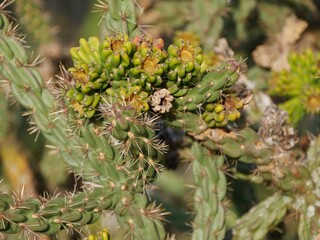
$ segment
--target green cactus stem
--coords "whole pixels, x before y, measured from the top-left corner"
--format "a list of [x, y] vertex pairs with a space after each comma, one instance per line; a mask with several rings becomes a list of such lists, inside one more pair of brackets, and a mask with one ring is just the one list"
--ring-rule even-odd
[[[243, 218], [238, 219], [235, 228], [236, 239], [263, 239], [271, 225], [275, 226], [285, 215], [285, 211], [292, 211], [299, 216], [299, 224], [298, 231], [299, 239], [309, 239], [318, 235], [319, 223], [317, 220], [319, 216], [317, 212], [319, 208], [317, 204], [320, 198], [318, 191], [319, 187], [319, 138], [314, 138], [306, 155], [302, 160], [299, 151], [293, 150], [297, 141], [296, 133], [293, 128], [287, 125], [288, 115], [282, 110], [273, 105], [266, 110], [265, 115], [261, 122], [261, 125], [258, 136], [253, 130], [240, 133], [233, 141], [232, 145], [224, 145], [229, 141], [225, 139], [218, 142], [222, 143], [219, 147], [227, 155], [234, 157], [239, 158], [239, 161], [256, 164], [256, 168], [253, 173], [252, 180], [259, 183], [263, 182], [271, 186], [279, 194], [267, 199], [265, 204], [275, 198], [282, 198], [281, 202], [275, 199], [273, 204], [278, 210], [275, 209], [275, 215], [268, 214], [270, 222], [258, 222], [261, 218], [254, 220], [257, 209], [253, 208]], [[256, 231], [252, 227], [245, 230], [242, 224], [245, 218], [253, 222], [244, 223], [249, 227], [254, 222], [261, 226], [256, 226]], [[238, 152], [226, 152], [227, 148], [232, 146], [232, 150]], [[263, 208], [263, 202], [256, 206], [259, 210], [261, 205], [261, 212]], [[281, 203], [287, 205], [278, 209], [278, 204]], [[219, 139], [216, 132], [215, 138]], [[252, 142], [249, 146], [245, 144]], [[290, 201], [285, 200], [290, 198]]]
[[319, 181], [320, 165], [320, 137], [318, 136], [311, 140], [310, 146], [308, 150], [306, 160], [308, 165], [306, 166], [310, 173], [309, 178], [304, 177], [304, 181], [307, 183], [303, 187], [305, 193], [301, 197], [297, 198], [296, 203], [293, 207], [295, 211], [299, 213], [300, 215], [298, 230], [299, 239], [303, 240], [312, 239], [317, 237], [319, 233], [320, 224], [318, 220], [319, 218], [319, 208], [318, 204], [320, 197], [319, 191], [320, 187]]
[[2, 142], [5, 138], [7, 135], [9, 130], [11, 119], [10, 113], [6, 97], [5, 92], [6, 91], [0, 91], [0, 112], [3, 113], [3, 117], [1, 126], [0, 127], [0, 142]]
[[136, 11], [135, 1], [131, 0], [106, 0], [106, 4], [108, 8], [103, 17], [103, 21], [105, 26], [106, 33], [115, 33], [120, 31], [123, 34], [125, 34], [132, 38], [139, 34], [140, 30], [138, 27]]
[[192, 237], [193, 240], [201, 239], [205, 240], [224, 239], [226, 230], [225, 219], [225, 210], [223, 205], [223, 201], [226, 195], [227, 189], [227, 182], [225, 174], [222, 172], [221, 168], [224, 163], [224, 157], [221, 155], [211, 155], [209, 151], [206, 151], [206, 148], [202, 147], [199, 143], [196, 142], [192, 145], [191, 150], [194, 158], [192, 162], [193, 174], [196, 186], [196, 190], [194, 198], [195, 217], [193, 221], [193, 229], [194, 229]]
[[233, 239], [238, 240], [246, 239], [259, 240], [265, 239], [266, 234], [268, 233], [270, 229], [275, 227], [281, 222], [287, 211], [289, 206], [292, 202], [292, 199], [286, 196], [283, 196], [279, 194], [275, 194], [260, 203], [254, 207], [250, 209], [250, 211], [243, 216], [238, 219], [237, 220], [233, 229]]
[[44, 234], [49, 235], [54, 234], [63, 229], [75, 229], [78, 227], [95, 222], [104, 210], [112, 209], [116, 205], [118, 200], [117, 196], [101, 188], [95, 190], [74, 194], [67, 195], [62, 197], [56, 196], [47, 199], [43, 198], [39, 200], [31, 197], [12, 196], [5, 193], [0, 193], [0, 210], [1, 214], [0, 221], [0, 232], [11, 234], [26, 233]]

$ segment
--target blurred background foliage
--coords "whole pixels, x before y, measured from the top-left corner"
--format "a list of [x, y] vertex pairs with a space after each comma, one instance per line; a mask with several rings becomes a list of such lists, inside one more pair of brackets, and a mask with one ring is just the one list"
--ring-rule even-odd
[[[302, 149], [307, 149], [310, 134], [318, 135], [320, 123], [320, 82], [319, 77], [320, 58], [318, 53], [320, 46], [320, 1], [315, 0], [163, 0], [136, 0], [140, 7], [139, 24], [145, 33], [150, 34], [155, 38], [160, 37], [168, 44], [181, 37], [197, 45], [201, 45], [206, 51], [205, 61], [212, 64], [223, 55], [235, 54], [237, 58], [245, 59], [248, 70], [244, 80], [255, 94], [254, 100], [246, 110], [246, 124], [258, 127], [258, 123], [266, 107], [273, 102], [288, 111], [291, 123], [299, 130], [300, 140], [299, 144]], [[15, 103], [13, 99], [7, 99], [7, 92], [4, 87], [0, 92], [0, 179], [2, 179], [0, 190], [11, 190], [36, 195], [51, 194], [74, 190], [74, 182], [81, 187], [81, 179], [76, 179], [69, 173], [61, 159], [52, 153], [42, 137], [27, 122], [28, 114]], [[39, 55], [45, 59], [38, 67], [47, 82], [59, 72], [59, 62], [70, 66], [69, 48], [76, 45], [80, 37], [86, 38], [93, 35], [102, 35], [99, 24], [102, 13], [94, 12], [94, 5], [100, 2], [93, 0], [17, 0], [10, 7], [13, 15], [21, 25], [21, 30], [26, 36], [26, 44], [30, 46], [29, 51], [35, 57]], [[161, 190], [151, 192], [152, 197], [159, 200], [169, 212], [167, 229], [176, 234], [177, 239], [190, 239], [191, 227], [187, 225], [193, 219], [189, 209], [183, 206], [189, 206], [193, 200], [192, 189], [192, 178], [188, 163], [188, 156], [183, 156], [183, 150], [168, 153], [168, 165], [172, 170], [167, 171], [156, 183]], [[235, 221], [236, 216], [242, 215], [258, 202], [265, 198], [270, 190], [244, 181], [234, 181], [230, 173], [230, 184], [229, 198], [233, 199], [232, 212], [229, 216], [229, 224]], [[278, 229], [274, 229], [267, 239], [281, 239], [292, 240], [296, 238], [294, 217], [280, 224]], [[92, 232], [100, 230], [107, 225], [111, 232], [118, 228], [115, 219], [111, 216], [107, 216], [97, 224], [90, 227]], [[179, 132], [173, 132], [170, 146], [179, 146]], [[64, 232], [57, 238], [66, 240], [72, 238]], [[122, 239], [113, 234], [114, 239]], [[8, 236], [7, 239], [12, 240], [16, 238]], [[38, 239], [50, 239], [45, 236]], [[73, 239], [82, 238], [76, 235]]]

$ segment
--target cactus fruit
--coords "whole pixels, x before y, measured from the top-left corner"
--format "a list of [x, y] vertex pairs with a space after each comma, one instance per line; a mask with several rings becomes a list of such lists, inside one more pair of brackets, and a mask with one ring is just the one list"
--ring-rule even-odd
[[[240, 118], [240, 110], [248, 103], [237, 90], [237, 82], [240, 72], [240, 66], [237, 61], [233, 60], [211, 68], [202, 68], [203, 57], [201, 47], [192, 47], [189, 42], [181, 40], [176, 44], [171, 44], [165, 52], [163, 39], [156, 39], [137, 37], [131, 40], [128, 36], [120, 33], [116, 33], [108, 36], [100, 43], [97, 37], [92, 37], [88, 40], [80, 39], [80, 47], [71, 49], [71, 53], [75, 66], [68, 69], [72, 79], [66, 87], [66, 95], [69, 100], [68, 105], [79, 113], [80, 117], [92, 118], [101, 114], [100, 104], [122, 101], [127, 105], [142, 113], [151, 110], [162, 113], [169, 112], [174, 104], [179, 111], [194, 111], [201, 110], [201, 116], [210, 127], [223, 127], [227, 124]], [[218, 104], [216, 110], [211, 109], [213, 104]]]
[[199, 47], [194, 47], [187, 41], [186, 43], [184, 40], [180, 39], [177, 44], [173, 44], [168, 47], [168, 57], [167, 62], [169, 69], [168, 76], [168, 80], [172, 82], [179, 87], [182, 85], [189, 85], [191, 80], [200, 73], [202, 61], [203, 61], [202, 49]]
[[105, 228], [97, 234], [96, 235], [90, 234], [87, 239], [88, 240], [111, 240], [108, 230], [108, 229]]
[[138, 44], [137, 51], [134, 55], [132, 60], [134, 67], [130, 71], [130, 76], [136, 80], [133, 80], [136, 84], [140, 86], [146, 91], [152, 91], [151, 86], [157, 87], [161, 85], [163, 81], [162, 79], [163, 75], [167, 70], [167, 64], [163, 61], [165, 61], [167, 57], [167, 53], [163, 50], [164, 44], [162, 39], [151, 40], [153, 39], [142, 39], [137, 37], [133, 40]]
[[240, 118], [241, 113], [237, 110], [240, 109], [244, 106], [244, 100], [237, 97], [232, 97], [234, 96], [230, 95], [225, 99], [224, 98], [222, 104], [220, 103], [213, 103], [215, 104], [210, 103], [206, 104], [205, 108], [205, 112], [203, 113], [202, 117], [208, 125], [210, 127], [216, 126], [220, 127], [222, 126], [226, 126], [229, 121], [234, 121]]

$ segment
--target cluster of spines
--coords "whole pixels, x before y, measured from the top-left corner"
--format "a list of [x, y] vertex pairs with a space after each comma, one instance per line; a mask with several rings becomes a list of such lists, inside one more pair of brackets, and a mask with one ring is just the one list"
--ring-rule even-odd
[[[161, 169], [160, 167], [163, 160], [166, 149], [166, 145], [158, 139], [155, 131], [156, 127], [155, 125], [157, 120], [138, 114], [135, 109], [130, 106], [124, 106], [118, 103], [110, 104], [107, 108], [101, 110], [103, 119], [101, 130], [106, 137], [112, 137], [117, 145], [124, 162], [120, 164], [124, 166], [129, 165], [131, 170], [130, 171], [129, 177], [132, 178], [133, 184], [137, 189], [142, 189], [145, 184], [153, 181]], [[142, 179], [139, 178], [140, 175]]]

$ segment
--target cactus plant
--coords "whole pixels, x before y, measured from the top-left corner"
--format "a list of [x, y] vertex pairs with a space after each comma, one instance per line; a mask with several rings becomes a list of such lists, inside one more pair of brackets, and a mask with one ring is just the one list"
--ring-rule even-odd
[[[105, 211], [112, 211], [127, 239], [174, 239], [170, 232], [166, 232], [164, 220], [167, 213], [155, 200], [150, 192], [154, 182], [166, 169], [167, 153], [171, 147], [160, 138], [163, 127], [182, 130], [182, 152], [191, 159], [194, 193], [191, 207], [194, 217], [191, 224], [193, 230], [191, 238], [207, 240], [224, 239], [229, 229], [235, 239], [264, 239], [269, 232], [291, 214], [298, 216], [298, 237], [303, 240], [317, 237], [319, 228], [319, 137], [314, 137], [305, 155], [297, 145], [298, 139], [295, 129], [288, 124], [289, 114], [273, 105], [266, 109], [258, 130], [240, 123], [246, 119], [243, 110], [253, 97], [243, 80], [242, 61], [230, 54], [214, 62], [205, 60], [204, 56], [212, 46], [212, 39], [205, 39], [202, 32], [199, 36], [202, 41], [209, 41], [203, 49], [199, 42], [195, 46], [187, 39], [177, 39], [171, 44], [165, 44], [164, 39], [143, 35], [137, 20], [137, 2], [129, 0], [113, 1], [99, 1], [98, 5], [105, 11], [103, 17], [105, 32], [103, 37], [80, 38], [79, 45], [70, 49], [72, 64], [69, 68], [61, 67], [61, 73], [53, 82], [45, 82], [37, 70], [35, 62], [30, 62], [22, 42], [5, 12], [6, 0], [0, 6], [0, 74], [5, 85], [10, 87], [11, 93], [26, 110], [33, 128], [31, 132], [40, 131], [51, 148], [83, 182], [82, 190], [46, 198], [29, 197], [0, 192], [0, 233], [17, 234], [39, 234], [52, 235], [64, 229], [80, 231], [83, 226], [96, 222]], [[273, 189], [273, 192], [231, 223], [227, 217], [229, 212], [228, 201], [234, 201], [228, 194], [230, 179], [227, 175]], [[317, 60], [310, 51], [307, 60], [292, 54], [292, 69], [303, 75], [301, 65], [310, 67], [307, 72], [311, 74], [309, 85], [316, 86]], [[275, 81], [283, 87], [297, 86], [294, 78], [289, 83], [286, 77], [290, 72], [279, 72]], [[113, 238], [105, 228], [96, 234], [88, 235], [88, 240]], [[193, 6], [198, 6], [197, 13], [206, 12], [205, 1], [194, 1]], [[212, 31], [218, 34], [221, 28], [220, 14], [215, 13], [220, 19]], [[317, 95], [308, 102], [317, 110]], [[203, 21], [210, 19], [211, 14], [203, 14]], [[214, 6], [224, 8], [226, 4], [221, 2]], [[235, 17], [248, 16], [247, 11]], [[292, 74], [299, 79], [299, 74]]]
[[289, 113], [290, 119], [293, 124], [297, 124], [304, 116], [306, 114], [319, 114], [320, 112], [319, 106], [320, 96], [320, 89], [318, 75], [319, 77], [319, 70], [317, 65], [319, 60], [319, 53], [314, 53], [309, 49], [302, 53], [291, 53], [288, 57], [288, 59], [290, 70], [282, 70], [279, 72], [274, 72], [270, 80], [270, 93], [273, 95], [286, 97], [288, 99], [280, 105]]

